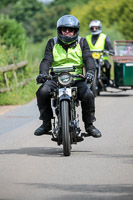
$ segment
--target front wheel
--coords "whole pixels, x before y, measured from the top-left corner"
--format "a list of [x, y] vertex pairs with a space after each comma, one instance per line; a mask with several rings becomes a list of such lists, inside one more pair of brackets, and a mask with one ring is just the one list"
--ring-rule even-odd
[[62, 136], [63, 148], [63, 152], [64, 156], [70, 156], [71, 152], [71, 144], [70, 139], [69, 124], [69, 105], [68, 101], [65, 101], [65, 100], [61, 102], [61, 116], [62, 132]]

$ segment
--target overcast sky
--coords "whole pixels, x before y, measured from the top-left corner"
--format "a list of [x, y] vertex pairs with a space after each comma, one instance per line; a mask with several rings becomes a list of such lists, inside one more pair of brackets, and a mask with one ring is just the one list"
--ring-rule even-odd
[[46, 3], [48, 3], [54, 0], [38, 0], [38, 1]]

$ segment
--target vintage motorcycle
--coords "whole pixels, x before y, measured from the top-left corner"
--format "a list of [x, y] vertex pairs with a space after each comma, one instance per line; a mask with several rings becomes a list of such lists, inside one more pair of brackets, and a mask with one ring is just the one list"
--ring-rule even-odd
[[79, 126], [79, 116], [76, 112], [76, 107], [80, 106], [79, 105], [79, 102], [77, 98], [77, 88], [75, 87], [71, 87], [75, 77], [76, 78], [85, 79], [85, 78], [82, 74], [78, 75], [75, 75], [69, 72], [75, 72], [75, 67], [64, 67], [60, 66], [58, 67], [54, 67], [50, 68], [51, 72], [50, 71], [50, 76], [47, 77], [48, 80], [56, 80], [57, 82], [57, 88], [56, 90], [52, 92], [51, 97], [52, 95], [51, 101], [54, 112], [53, 122], [52, 126], [52, 130], [51, 135], [52, 133], [52, 139], [50, 140], [57, 142], [57, 145], [63, 145], [63, 152], [64, 156], [70, 156], [72, 147], [72, 144], [77, 144], [77, 142], [80, 142], [84, 140], [83, 135], [84, 137], [88, 136], [85, 133], [81, 134], [81, 130]]
[[101, 90], [102, 91], [106, 91], [106, 89], [108, 85], [107, 82], [108, 84], [108, 79], [104, 70], [104, 61], [103, 57], [106, 55], [109, 55], [113, 56], [113, 53], [105, 50], [101, 51], [102, 50], [91, 50], [91, 53], [93, 58], [95, 62], [96, 67], [94, 79], [91, 86], [91, 89], [95, 97], [99, 95], [100, 95]]

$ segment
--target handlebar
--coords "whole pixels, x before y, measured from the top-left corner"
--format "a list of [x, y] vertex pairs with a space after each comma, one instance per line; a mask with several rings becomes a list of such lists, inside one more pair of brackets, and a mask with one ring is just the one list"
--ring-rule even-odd
[[67, 72], [65, 71], [70, 72], [75, 72], [76, 66], [56, 66], [54, 67], [55, 66], [48, 68], [50, 69], [52, 73], [56, 73]]
[[114, 51], [112, 50], [107, 51], [109, 50], [90, 50], [91, 53], [97, 52], [98, 53], [103, 53], [103, 55], [109, 54], [107, 55], [113, 56], [114, 55]]
[[109, 50], [111, 51], [105, 50], [103, 50], [103, 54], [110, 54], [108, 55], [113, 56], [114, 55], [114, 51], [112, 50], [113, 51]]
[[[57, 80], [58, 74], [56, 73], [57, 74], [48, 75], [44, 75], [44, 77], [41, 82], [37, 82], [37, 84], [41, 83], [45, 83], [47, 79], [48, 80]], [[81, 74], [77, 75], [76, 74], [72, 74], [70, 75], [74, 78], [81, 78], [81, 80], [86, 80], [85, 76]]]
[[[40, 74], [41, 76], [36, 78], [37, 82], [38, 83], [44, 83], [48, 80], [57, 80], [58, 75], [62, 73], [66, 73], [75, 72], [76, 66], [59, 66], [55, 67], [50, 67], [51, 73], [50, 71], [50, 75]], [[71, 74], [72, 78], [81, 78], [81, 80], [85, 80], [86, 79], [84, 75], [80, 74], [79, 75], [73, 74]], [[40, 80], [37, 80], [38, 79]]]
[[[79, 75], [73, 74], [71, 74], [73, 78], [82, 78], [84, 81], [86, 79], [84, 75], [80, 74]], [[59, 75], [55, 74], [53, 75], [47, 75], [46, 78], [47, 80], [51, 80], [57, 77]]]
[[84, 81], [86, 79], [84, 75], [80, 74], [78, 75], [72, 74], [72, 77], [75, 78], [82, 78]]

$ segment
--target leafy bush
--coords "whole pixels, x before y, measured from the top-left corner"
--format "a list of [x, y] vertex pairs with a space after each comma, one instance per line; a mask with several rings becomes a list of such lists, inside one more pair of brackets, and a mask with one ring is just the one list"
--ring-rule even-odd
[[10, 48], [14, 47], [18, 49], [19, 51], [24, 52], [25, 49], [26, 39], [25, 29], [23, 28], [22, 24], [18, 23], [17, 21], [13, 19], [9, 19], [9, 17], [4, 15], [1, 15], [0, 18], [0, 36], [2, 39], [2, 45], [6, 45], [6, 47]]
[[[3, 16], [0, 16], [0, 67], [3, 67], [8, 65], [15, 64], [24, 60], [25, 59], [26, 45], [26, 38], [25, 31], [22, 25], [11, 18], [10, 20], [8, 16], [1, 15]], [[23, 69], [23, 72], [21, 69], [17, 70], [17, 74], [18, 82], [22, 81], [23, 80], [27, 77], [29, 77], [30, 71], [30, 69], [27, 65], [27, 67]], [[8, 71], [6, 74], [8, 79], [8, 83], [10, 86], [14, 84], [15, 80], [14, 79], [13, 71]], [[3, 74], [1, 71], [0, 76], [0, 87], [3, 88], [5, 87], [5, 80], [3, 76]]]
[[18, 63], [21, 59], [22, 61], [24, 56], [21, 52], [20, 50], [19, 52], [17, 48], [12, 46], [11, 48], [7, 47], [5, 44], [4, 40], [1, 38], [0, 39], [0, 67], [5, 67], [3, 66], [9, 65], [14, 63]]

